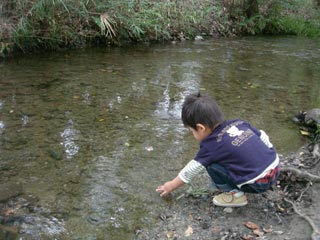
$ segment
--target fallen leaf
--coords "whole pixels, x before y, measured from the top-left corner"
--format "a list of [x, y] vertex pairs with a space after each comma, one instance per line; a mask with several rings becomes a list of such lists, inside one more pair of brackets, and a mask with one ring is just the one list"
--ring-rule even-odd
[[7, 209], [4, 214], [6, 216], [13, 215], [14, 214], [14, 210], [12, 209]]
[[166, 235], [168, 239], [172, 238], [174, 235], [174, 231], [170, 230], [169, 230]]
[[260, 227], [256, 224], [250, 221], [244, 223], [247, 228], [248, 226], [248, 228], [253, 230], [258, 229], [260, 229]]
[[185, 232], [185, 236], [188, 237], [192, 235], [193, 233], [193, 228], [190, 226], [188, 226], [187, 230]]
[[278, 206], [278, 210], [281, 212], [285, 212], [285, 208], [284, 208], [280, 206]]
[[244, 235], [242, 238], [245, 240], [252, 240], [255, 238], [251, 235]]
[[310, 136], [310, 133], [306, 131], [301, 130], [301, 132], [300, 130], [301, 135], [306, 136]]
[[221, 231], [222, 230], [221, 227], [217, 226], [215, 226], [212, 228], [212, 232], [217, 233]]

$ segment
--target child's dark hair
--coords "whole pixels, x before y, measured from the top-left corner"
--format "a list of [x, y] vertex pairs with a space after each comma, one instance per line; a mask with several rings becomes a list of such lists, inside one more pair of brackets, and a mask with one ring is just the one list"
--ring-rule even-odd
[[210, 96], [199, 94], [193, 94], [186, 96], [182, 108], [182, 120], [183, 124], [187, 127], [192, 127], [190, 128], [196, 129], [196, 124], [202, 124], [212, 129], [224, 121], [224, 117], [220, 109], [214, 100]]

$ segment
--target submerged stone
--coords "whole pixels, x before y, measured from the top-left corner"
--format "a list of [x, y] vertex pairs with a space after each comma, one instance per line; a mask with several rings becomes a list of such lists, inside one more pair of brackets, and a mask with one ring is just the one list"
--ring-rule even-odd
[[50, 156], [51, 157], [56, 160], [61, 160], [62, 158], [62, 154], [56, 151], [56, 150], [51, 149], [49, 150], [48, 151], [48, 152]]
[[21, 184], [13, 183], [6, 183], [4, 184], [0, 184], [0, 202], [4, 202], [13, 197], [15, 197], [22, 194], [23, 193], [23, 189]]

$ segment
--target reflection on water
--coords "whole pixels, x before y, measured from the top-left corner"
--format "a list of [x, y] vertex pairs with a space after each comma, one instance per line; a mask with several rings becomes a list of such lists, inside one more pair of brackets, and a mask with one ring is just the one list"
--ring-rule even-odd
[[[2, 122], [0, 118], [0, 134], [2, 134], [5, 128], [5, 125], [3, 121]], [[0, 100], [0, 110], [3, 108], [4, 102]]]
[[22, 125], [25, 126], [27, 125], [29, 121], [29, 117], [27, 115], [23, 115], [21, 119], [22, 121]]
[[5, 128], [5, 125], [3, 121], [0, 121], [0, 134], [2, 134]]
[[91, 102], [91, 97], [89, 92], [86, 90], [82, 95], [84, 103], [88, 104], [89, 106]]
[[[177, 119], [180, 119], [182, 105], [184, 96], [196, 92], [200, 90], [201, 73], [198, 68], [201, 68], [200, 63], [193, 61], [188, 61], [186, 62], [182, 62], [181, 66], [176, 65], [172, 67], [168, 66], [160, 75], [159, 73], [157, 77], [163, 79], [163, 82], [166, 82], [165, 88], [162, 94], [162, 98], [158, 102], [158, 106], [155, 112], [156, 116], [161, 118], [167, 118], [171, 116]], [[175, 79], [175, 75], [178, 70], [182, 75], [180, 79]], [[179, 91], [175, 90], [178, 86]]]
[[80, 131], [76, 130], [73, 125], [74, 125], [72, 120], [70, 119], [68, 122], [66, 127], [62, 133], [60, 133], [61, 136], [63, 140], [61, 143], [64, 146], [67, 160], [68, 159], [70, 159], [78, 153], [80, 147], [76, 144], [76, 140], [77, 140], [80, 133]]
[[315, 50], [319, 45], [319, 40], [299, 38], [257, 38], [217, 39], [199, 42], [189, 42], [173, 45], [138, 46], [125, 48], [106, 48], [83, 50], [21, 58], [2, 64], [0, 75], [0, 182], [22, 183], [25, 193], [22, 197], [32, 196], [38, 200], [37, 205], [48, 210], [45, 214], [37, 209], [29, 212], [29, 206], [16, 204], [24, 211], [28, 225], [22, 225], [21, 240], [31, 236], [36, 238], [41, 234], [59, 239], [134, 239], [141, 228], [152, 228], [162, 207], [168, 206], [153, 192], [158, 184], [173, 177], [184, 164], [194, 157], [197, 144], [180, 122], [181, 106], [185, 95], [199, 91], [205, 92], [216, 98], [227, 118], [244, 118], [257, 127], [265, 130], [280, 153], [294, 151], [305, 142], [290, 118], [299, 110], [320, 107], [320, 52]]

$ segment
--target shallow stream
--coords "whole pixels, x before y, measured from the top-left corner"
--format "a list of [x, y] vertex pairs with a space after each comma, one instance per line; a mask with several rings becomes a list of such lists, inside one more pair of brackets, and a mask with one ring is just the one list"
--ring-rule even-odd
[[20, 219], [12, 221], [6, 225], [16, 226], [19, 232], [11, 239], [134, 239], [142, 228], [151, 228], [161, 209], [170, 203], [162, 200], [154, 191], [157, 186], [175, 175], [194, 156], [198, 145], [179, 120], [183, 96], [199, 91], [207, 93], [214, 97], [220, 105], [227, 118], [243, 118], [255, 126], [266, 131], [279, 152], [283, 154], [296, 150], [306, 142], [290, 119], [297, 111], [320, 107], [320, 40], [292, 37], [251, 37], [249, 38], [219, 39], [171, 44], [146, 45], [117, 48], [96, 48], [20, 57], [0, 63], [0, 184], [15, 183], [21, 184], [25, 193], [9, 205], [0, 205], [13, 208]]

